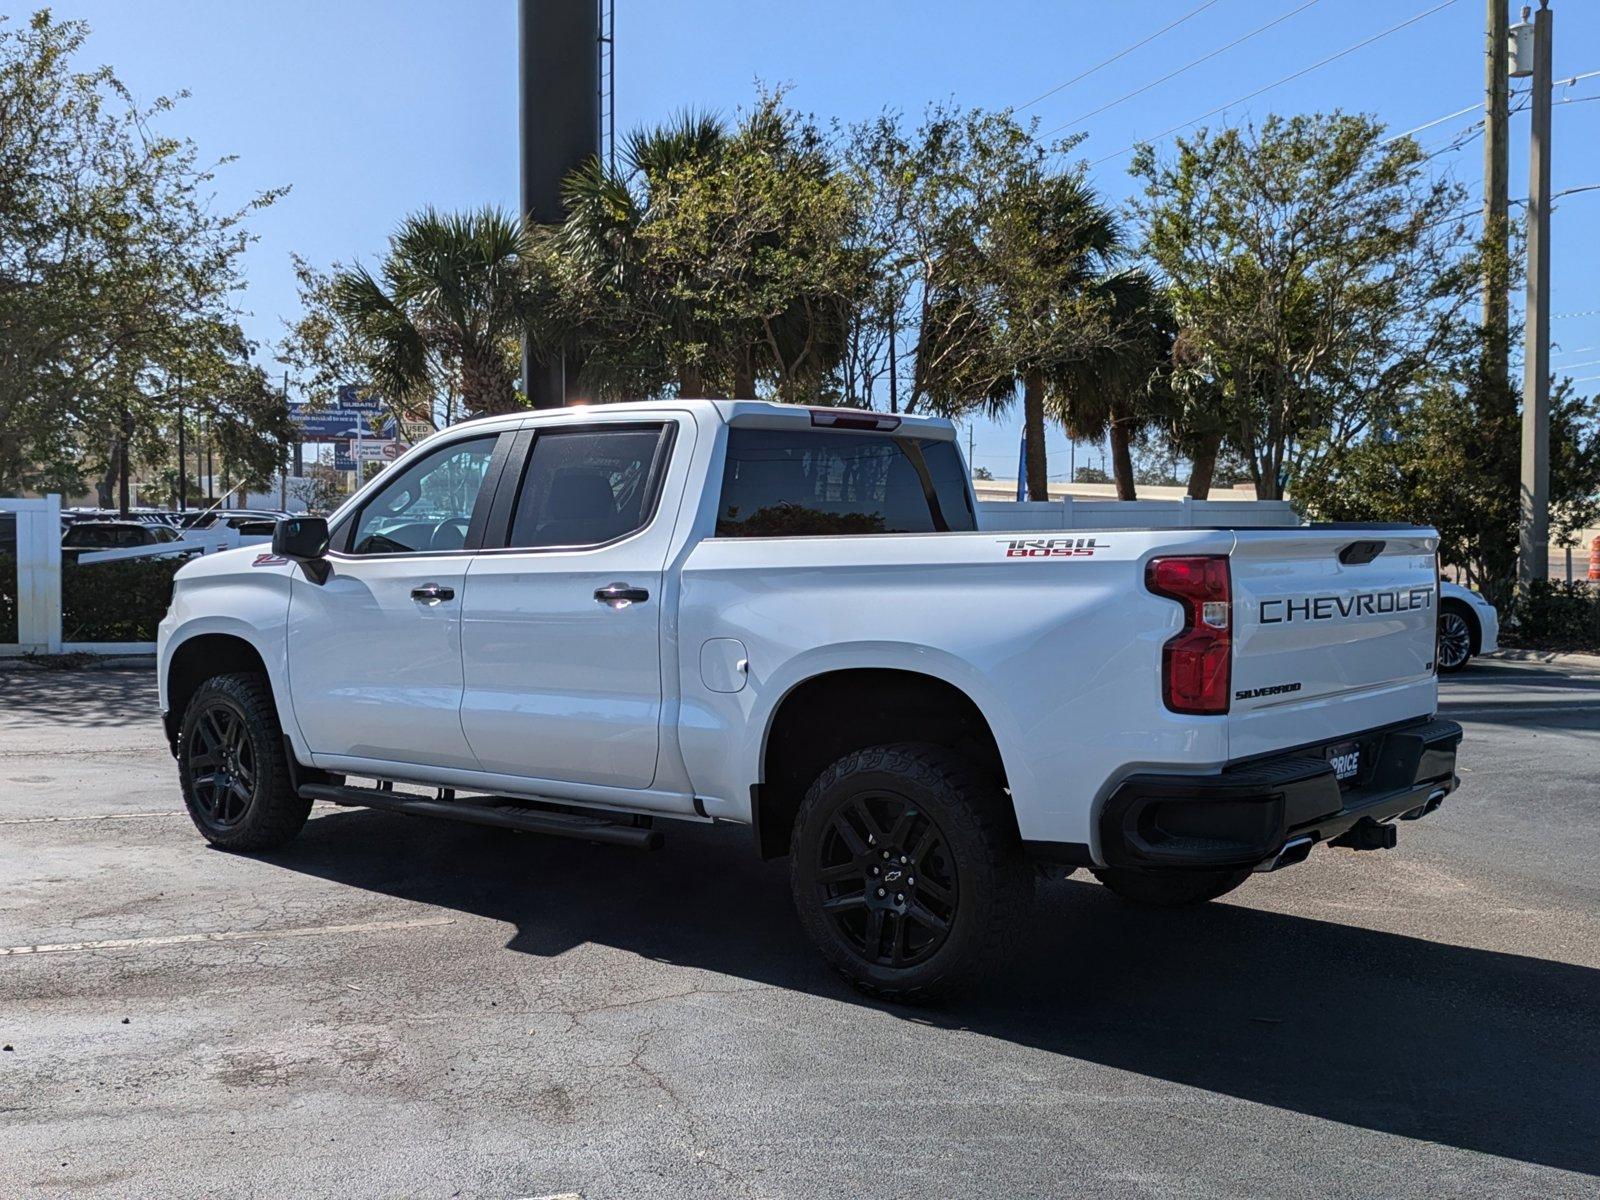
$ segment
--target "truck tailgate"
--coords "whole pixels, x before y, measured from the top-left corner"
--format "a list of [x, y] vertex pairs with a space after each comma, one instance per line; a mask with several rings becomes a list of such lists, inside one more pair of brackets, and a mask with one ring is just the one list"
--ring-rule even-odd
[[1317, 743], [1434, 713], [1437, 697], [1434, 664], [1437, 614], [1436, 535], [1432, 530], [1397, 527], [1369, 529], [1240, 530], [1230, 560], [1234, 607], [1234, 639], [1229, 726], [1229, 758], [1236, 759]]

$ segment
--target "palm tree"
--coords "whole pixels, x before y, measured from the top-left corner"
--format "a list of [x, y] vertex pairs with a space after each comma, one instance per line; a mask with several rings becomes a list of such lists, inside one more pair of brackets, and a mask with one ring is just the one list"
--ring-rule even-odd
[[372, 383], [396, 406], [414, 406], [443, 386], [457, 389], [469, 414], [506, 412], [522, 405], [516, 389], [518, 341], [531, 306], [523, 264], [529, 248], [520, 222], [494, 207], [463, 214], [442, 214], [430, 208], [406, 219], [390, 240], [389, 249], [375, 276], [362, 265], [341, 273], [334, 281], [333, 302], [337, 314], [371, 347]]
[[1172, 408], [1171, 373], [1174, 326], [1163, 297], [1146, 272], [1137, 268], [1113, 271], [1089, 283], [1088, 290], [1101, 298], [1108, 321], [1101, 337], [1088, 344], [1082, 352], [1057, 362], [1049, 381], [1049, 410], [1073, 438], [1096, 441], [1108, 436], [1118, 500], [1136, 500], [1131, 441], [1140, 429]]
[[[918, 349], [918, 372], [929, 371], [928, 390], [936, 408], [949, 412], [977, 408], [994, 417], [1015, 405], [1020, 384], [1025, 436], [1025, 471], [1029, 500], [1048, 499], [1045, 428], [1051, 406], [1059, 417], [1072, 407], [1062, 387], [1078, 384], [1113, 336], [1117, 288], [1111, 285], [1115, 264], [1126, 252], [1121, 227], [1079, 170], [1050, 174], [1032, 168], [1013, 175], [978, 203], [956, 238], [961, 244], [944, 253], [944, 278], [930, 287], [930, 311], [941, 318], [923, 324], [940, 335]], [[1077, 385], [1077, 405], [1086, 389]]]
[[715, 396], [713, 357], [724, 330], [703, 320], [691, 295], [674, 286], [651, 251], [650, 226], [669, 211], [688, 175], [699, 168], [714, 167], [727, 147], [728, 133], [719, 117], [688, 110], [666, 124], [632, 133], [623, 143], [623, 171], [615, 171], [597, 157], [571, 172], [562, 186], [567, 219], [546, 232], [547, 242], [576, 306], [577, 336], [585, 348], [587, 379], [603, 393], [649, 395], [675, 384], [680, 396]]

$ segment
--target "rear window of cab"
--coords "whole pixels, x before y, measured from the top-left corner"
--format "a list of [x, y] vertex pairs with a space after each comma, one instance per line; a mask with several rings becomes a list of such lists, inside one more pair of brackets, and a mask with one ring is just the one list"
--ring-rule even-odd
[[716, 526], [718, 537], [853, 535], [974, 531], [976, 520], [962, 462], [953, 442], [864, 432], [798, 431], [735, 427], [730, 430]]

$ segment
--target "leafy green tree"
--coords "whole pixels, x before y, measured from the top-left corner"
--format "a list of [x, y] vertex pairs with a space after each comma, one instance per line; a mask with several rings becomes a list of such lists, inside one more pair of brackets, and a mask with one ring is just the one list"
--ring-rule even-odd
[[1005, 178], [1023, 173], [1035, 157], [1027, 132], [1006, 115], [930, 104], [916, 129], [906, 129], [899, 113], [885, 113], [850, 128], [841, 156], [860, 200], [852, 241], [865, 265], [867, 277], [850, 314], [842, 390], [849, 403], [911, 413], [927, 406], [934, 392], [946, 400], [956, 389], [953, 382], [983, 375], [989, 368], [988, 323], [978, 314], [979, 288], [962, 286], [966, 272], [978, 260], [972, 252], [972, 225], [979, 196], [1002, 187]]
[[[1396, 407], [1382, 433], [1324, 450], [1296, 480], [1295, 501], [1316, 519], [1401, 521], [1430, 525], [1440, 531], [1442, 560], [1463, 570], [1496, 605], [1508, 604], [1515, 587], [1520, 511], [1520, 421], [1514, 397], [1483, 385], [1475, 356], [1468, 355], [1453, 376], [1431, 384]], [[1561, 380], [1551, 390], [1551, 533], [1559, 540], [1600, 521], [1600, 403]]]
[[758, 390], [786, 400], [826, 400], [832, 395], [834, 373], [845, 352], [846, 313], [864, 274], [846, 239], [855, 219], [855, 196], [816, 123], [786, 108], [777, 94], [764, 96], [732, 129], [713, 117], [690, 113], [664, 126], [635, 133], [627, 141], [620, 173], [595, 160], [569, 176], [564, 192], [569, 216], [545, 237], [546, 271], [569, 325], [562, 335], [584, 363], [581, 378], [604, 397], [650, 395], [673, 387], [681, 395], [756, 395]]
[[283, 194], [268, 190], [237, 210], [219, 207], [211, 191], [216, 168], [202, 164], [194, 144], [159, 133], [176, 107], [176, 97], [138, 106], [108, 66], [81, 72], [73, 66], [89, 35], [83, 22], [58, 22], [42, 10], [22, 25], [0, 17], [0, 403], [0, 493], [29, 487], [78, 491], [87, 475], [117, 478], [126, 497], [128, 472], [159, 443], [169, 407], [163, 380], [178, 357], [241, 363], [233, 321], [240, 255], [251, 240], [245, 220]]
[[1473, 335], [1462, 314], [1475, 295], [1478, 261], [1462, 224], [1465, 195], [1460, 185], [1428, 177], [1422, 150], [1410, 138], [1385, 139], [1383, 127], [1370, 117], [1334, 113], [1271, 118], [1258, 128], [1206, 130], [1177, 143], [1175, 158], [1161, 162], [1149, 146], [1138, 150], [1132, 169], [1146, 184], [1139, 206], [1146, 252], [1163, 278], [1185, 344], [1184, 369], [1202, 374], [1205, 388], [1175, 387], [1191, 401], [1214, 396], [1231, 440], [1248, 461], [1259, 498], [1280, 499], [1289, 477], [1311, 469], [1326, 447], [1350, 444], [1390, 420], [1400, 399], [1457, 359]]

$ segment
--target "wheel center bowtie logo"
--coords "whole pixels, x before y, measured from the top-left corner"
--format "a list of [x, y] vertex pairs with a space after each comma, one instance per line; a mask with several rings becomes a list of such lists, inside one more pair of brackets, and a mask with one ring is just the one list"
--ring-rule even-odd
[[1391, 614], [1431, 608], [1433, 603], [1433, 588], [1419, 587], [1337, 595], [1263, 599], [1260, 604], [1260, 620], [1262, 624], [1285, 623], [1301, 620], [1319, 621], [1353, 617]]
[[1053, 537], [1029, 539], [1000, 539], [1000, 544], [1006, 545], [1006, 558], [1059, 558], [1092, 556], [1099, 550], [1109, 549], [1109, 544], [1090, 538]]
[[884, 873], [884, 878], [887, 883], [896, 883], [902, 876], [902, 872], [898, 869], [890, 869]]

